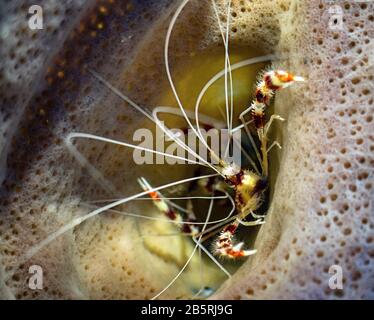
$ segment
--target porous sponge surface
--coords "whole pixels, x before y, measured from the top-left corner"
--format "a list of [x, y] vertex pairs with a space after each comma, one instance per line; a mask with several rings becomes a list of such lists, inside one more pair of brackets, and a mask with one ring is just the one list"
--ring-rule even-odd
[[[286, 116], [287, 120], [283, 133], [284, 140], [279, 173], [267, 222], [259, 234], [256, 243], [259, 252], [234, 275], [233, 279], [225, 284], [214, 298], [255, 299], [334, 299], [338, 298], [353, 299], [370, 299], [374, 298], [373, 285], [373, 194], [374, 155], [373, 136], [373, 92], [374, 88], [373, 75], [374, 66], [373, 55], [373, 3], [358, 3], [354, 1], [336, 1], [343, 15], [343, 29], [334, 29], [334, 17], [329, 12], [331, 4], [321, 1], [290, 1], [284, 14], [280, 14], [278, 53], [285, 58], [285, 62], [279, 61], [279, 66], [297, 72], [308, 79], [306, 83], [279, 94], [276, 99], [276, 112]], [[332, 290], [329, 286], [329, 279], [335, 272], [328, 273], [332, 265], [341, 266], [343, 273], [343, 290]]]
[[[80, 83], [77, 76], [68, 76], [78, 69], [81, 76], [85, 71], [82, 65], [85, 56], [94, 51], [90, 66], [109, 79], [118, 76], [113, 81], [139, 103], [150, 104], [164, 84], [163, 41], [170, 15], [176, 7], [166, 1], [142, 11], [144, 28], [127, 30], [129, 36], [100, 42], [102, 46], [92, 48], [84, 39], [94, 37], [92, 25], [97, 25], [97, 20], [80, 26], [76, 20], [75, 42], [77, 50], [52, 63], [52, 68], [40, 85], [31, 84], [32, 79], [38, 79], [36, 71], [44, 73], [52, 52], [42, 51], [48, 44], [52, 47], [63, 42], [62, 38], [44, 38], [38, 34], [30, 53], [36, 55], [36, 66], [33, 59], [22, 59], [23, 51], [30, 50], [30, 43], [18, 24], [12, 24], [20, 33], [19, 44], [7, 39], [7, 46], [0, 46], [14, 62], [2, 66], [2, 110], [4, 128], [15, 128], [19, 130], [4, 130], [3, 141], [6, 147], [3, 151], [0, 230], [1, 248], [0, 293], [5, 298], [152, 298], [180, 269], [175, 257], [168, 262], [160, 258], [159, 248], [149, 253], [141, 243], [135, 222], [112, 214], [90, 221], [55, 241], [31, 260], [19, 265], [23, 253], [72, 218], [90, 212], [82, 203], [114, 197], [105, 185], [92, 178], [92, 172], [80, 168], [64, 146], [63, 139], [71, 131], [91, 132], [125, 140], [131, 140], [129, 133], [143, 120], [134, 112], [123, 108], [123, 103], [89, 77]], [[256, 244], [258, 253], [244, 264], [231, 280], [227, 281], [213, 298], [243, 299], [284, 298], [373, 298], [373, 191], [372, 184], [374, 159], [373, 114], [373, 3], [358, 3], [354, 1], [336, 1], [344, 13], [344, 29], [340, 31], [328, 28], [331, 15], [328, 2], [312, 1], [233, 1], [230, 40], [232, 44], [254, 46], [264, 52], [278, 54], [274, 64], [306, 77], [308, 81], [279, 93], [276, 98], [276, 112], [288, 119], [279, 133], [283, 146], [277, 180], [267, 222], [260, 232]], [[173, 33], [171, 63], [175, 64], [189, 52], [222, 42], [211, 2], [191, 1], [185, 9]], [[110, 181], [113, 188], [131, 194], [136, 191], [133, 176], [146, 173], [130, 165], [132, 153], [94, 142], [78, 144], [79, 149]], [[90, 2], [67, 3], [44, 1], [56, 18], [56, 33], [62, 37], [68, 33], [73, 12]], [[28, 289], [29, 264], [41, 264], [45, 270], [43, 291], [35, 291]], [[329, 290], [329, 266], [337, 264], [343, 268], [344, 291]], [[182, 285], [171, 288], [163, 297], [174, 298], [187, 293]], [[124, 16], [132, 10], [131, 2], [125, 2], [114, 10], [118, 16]], [[172, 180], [172, 175], [163, 178], [163, 167], [152, 168], [159, 177], [158, 183]], [[150, 53], [139, 58], [130, 49], [139, 40], [139, 49]], [[223, 24], [226, 15], [223, 1], [216, 1]], [[159, 21], [152, 21], [152, 16], [157, 17], [156, 11], [166, 13]], [[11, 9], [21, 17], [24, 9], [15, 7]], [[157, 265], [159, 278], [149, 266]], [[109, 59], [110, 67], [99, 67]], [[122, 67], [127, 70], [121, 77], [118, 72]], [[61, 69], [66, 71], [63, 78], [57, 72]], [[22, 116], [23, 120], [19, 127], [16, 120]], [[145, 28], [151, 25], [153, 29], [147, 34]], [[38, 93], [29, 101], [34, 89]], [[57, 114], [57, 121], [49, 114]]]

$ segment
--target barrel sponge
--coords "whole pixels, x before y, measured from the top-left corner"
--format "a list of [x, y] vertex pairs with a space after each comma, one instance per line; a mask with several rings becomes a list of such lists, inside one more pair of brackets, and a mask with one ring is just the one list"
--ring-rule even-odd
[[[374, 252], [373, 237], [373, 166], [374, 162], [373, 79], [374, 62], [373, 57], [373, 2], [361, 3], [354, 1], [335, 1], [333, 11], [328, 1], [290, 1], [288, 8], [280, 17], [280, 36], [276, 51], [287, 60], [279, 66], [295, 71], [308, 79], [305, 85], [280, 94], [276, 99], [276, 112], [287, 115], [287, 124], [283, 133], [284, 137], [281, 164], [267, 223], [259, 233], [256, 243], [258, 254], [244, 264], [231, 281], [225, 283], [214, 298], [255, 299], [373, 299], [373, 256]], [[343, 290], [333, 290], [329, 288], [329, 278], [335, 273], [329, 269], [334, 265], [341, 266], [343, 273]], [[340, 18], [334, 15], [341, 12], [343, 25], [341, 29], [336, 27]]]
[[[130, 134], [144, 119], [121, 102], [87, 74], [83, 66], [87, 63], [142, 105], [150, 105], [167, 82], [163, 60], [163, 43], [168, 24], [179, 1], [150, 1], [148, 7], [139, 9], [134, 1], [123, 1], [112, 8], [105, 1], [108, 17], [114, 15], [114, 22], [105, 21], [114, 31], [130, 24], [122, 38], [108, 32], [104, 38], [93, 38], [92, 15], [86, 16], [90, 8], [103, 11], [94, 1], [60, 2], [45, 0], [40, 2], [53, 17], [50, 32], [33, 33], [20, 22], [26, 7], [19, 1], [6, 2], [7, 20], [0, 18], [0, 36], [11, 32], [14, 36], [1, 38], [0, 51], [5, 58], [0, 63], [1, 135], [0, 268], [0, 297], [23, 299], [44, 298], [147, 299], [158, 293], [180, 268], [180, 259], [176, 254], [166, 255], [163, 239], [149, 245], [147, 251], [139, 237], [139, 224], [110, 212], [88, 221], [56, 240], [27, 262], [22, 262], [22, 256], [27, 250], [74, 217], [83, 215], [91, 210], [86, 204], [113, 196], [99, 176], [77, 164], [62, 142], [67, 133], [73, 131], [90, 132], [131, 141]], [[261, 0], [249, 1], [233, 1], [230, 16], [230, 41], [232, 45], [256, 47], [265, 54], [274, 54], [273, 64], [305, 77], [308, 81], [276, 94], [275, 111], [288, 119], [276, 133], [284, 148], [279, 154], [279, 168], [267, 220], [256, 240], [257, 254], [250, 258], [214, 295], [214, 299], [373, 298], [373, 169], [374, 165], [373, 106], [373, 2], [335, 1], [343, 15], [343, 29], [336, 28], [339, 23], [328, 1]], [[211, 1], [191, 0], [183, 11], [175, 27], [171, 41], [170, 63], [176, 66], [188, 52], [223, 44]], [[121, 195], [135, 193], [134, 176], [149, 174], [132, 165], [132, 153], [98, 143], [78, 143], [77, 147]], [[41, 264], [44, 272], [44, 290], [29, 290], [28, 281], [30, 264]], [[331, 290], [328, 286], [331, 265], [341, 265], [344, 278], [343, 290]], [[165, 292], [164, 298], [185, 297], [186, 289], [182, 281]], [[165, 178], [163, 167], [153, 166], [152, 171], [160, 177], [159, 183], [174, 180], [171, 172]], [[225, 0], [216, 0], [222, 24], [226, 18]], [[155, 269], [164, 270], [164, 276], [155, 277]], [[124, 23], [129, 12], [134, 21]], [[140, 223], [140, 231], [150, 226]]]

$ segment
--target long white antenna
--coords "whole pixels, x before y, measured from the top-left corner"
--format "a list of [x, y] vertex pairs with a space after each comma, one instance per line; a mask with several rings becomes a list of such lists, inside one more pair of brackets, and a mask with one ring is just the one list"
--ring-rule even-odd
[[164, 189], [177, 185], [193, 181], [217, 176], [219, 174], [211, 174], [209, 175], [189, 178], [177, 181], [145, 191], [141, 192], [129, 197], [119, 200], [107, 205], [97, 209], [83, 216], [75, 218], [56, 231], [51, 234], [46, 238], [38, 244], [35, 245], [26, 252], [23, 258], [27, 260], [29, 259], [47, 245], [63, 234], [70, 230], [79, 225], [83, 222], [101, 213], [120, 205], [131, 201], [138, 198], [146, 195], [150, 192], [158, 191]]

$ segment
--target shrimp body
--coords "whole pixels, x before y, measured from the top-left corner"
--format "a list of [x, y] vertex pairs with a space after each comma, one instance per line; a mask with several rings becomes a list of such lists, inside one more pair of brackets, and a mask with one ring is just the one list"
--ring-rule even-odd
[[273, 70], [264, 73], [256, 87], [255, 98], [249, 108], [240, 115], [242, 122], [245, 113], [250, 113], [261, 144], [262, 159], [259, 159], [262, 165], [262, 175], [257, 174], [249, 170], [244, 170], [228, 164], [221, 162], [221, 172], [224, 174], [226, 182], [235, 190], [235, 200], [237, 212], [237, 220], [225, 227], [215, 241], [215, 253], [225, 257], [238, 258], [246, 256], [255, 253], [255, 250], [242, 250], [243, 242], [235, 243], [234, 235], [240, 223], [247, 226], [252, 226], [264, 223], [261, 219], [246, 222], [242, 221], [250, 214], [255, 218], [264, 217], [255, 214], [254, 212], [259, 209], [264, 199], [264, 194], [268, 186], [268, 161], [267, 134], [272, 121], [275, 119], [283, 120], [280, 116], [273, 115], [268, 123], [265, 111], [276, 91], [287, 87], [297, 81], [304, 81], [303, 78], [282, 70]]
[[[202, 179], [196, 184], [210, 192], [218, 191], [225, 192], [225, 189], [233, 189], [235, 195], [234, 199], [236, 212], [235, 220], [225, 225], [217, 237], [213, 242], [214, 248], [213, 252], [219, 256], [234, 259], [248, 256], [255, 253], [257, 250], [247, 250], [243, 249], [244, 242], [237, 242], [235, 238], [235, 234], [240, 224], [247, 226], [256, 226], [264, 223], [263, 217], [254, 213], [261, 207], [264, 200], [264, 196], [268, 186], [268, 182], [267, 133], [273, 119], [283, 120], [281, 117], [273, 115], [269, 122], [267, 122], [266, 115], [266, 108], [269, 104], [276, 91], [287, 87], [296, 81], [304, 81], [304, 79], [282, 70], [273, 70], [264, 73], [256, 88], [255, 97], [250, 107], [243, 114], [249, 111], [253, 120], [254, 126], [257, 130], [259, 140], [261, 144], [262, 159], [258, 159], [262, 162], [262, 173], [256, 173], [250, 170], [241, 168], [233, 164], [229, 164], [219, 158], [219, 164], [216, 168], [223, 178], [212, 177], [208, 179]], [[160, 212], [170, 219], [178, 224], [181, 231], [194, 237], [198, 235], [201, 230], [193, 223], [197, 220], [194, 215], [189, 214], [185, 216], [172, 208], [159, 192], [150, 192], [149, 195]], [[144, 190], [150, 190], [151, 187], [144, 178], [139, 181]], [[250, 214], [255, 220], [245, 220]]]
[[266, 178], [260, 176], [253, 172], [249, 170], [240, 170], [237, 174], [232, 176], [228, 176], [226, 179], [229, 185], [233, 186], [235, 193], [235, 198], [236, 206], [238, 213], [242, 219], [246, 217], [250, 212], [258, 209], [262, 202], [263, 198], [263, 193], [267, 188], [268, 183]]
[[223, 167], [222, 172], [231, 173], [226, 176], [225, 180], [227, 185], [234, 189], [235, 195], [235, 205], [237, 213], [237, 219], [232, 223], [225, 226], [213, 243], [214, 248], [213, 252], [221, 257], [236, 259], [254, 254], [257, 250], [245, 250], [243, 249], [244, 242], [237, 243], [235, 239], [235, 234], [239, 224], [258, 225], [264, 222], [259, 220], [251, 222], [240, 222], [243, 220], [254, 211], [260, 207], [263, 201], [263, 195], [268, 186], [267, 179], [260, 176], [249, 170], [241, 170], [233, 175], [236, 169], [222, 162]]

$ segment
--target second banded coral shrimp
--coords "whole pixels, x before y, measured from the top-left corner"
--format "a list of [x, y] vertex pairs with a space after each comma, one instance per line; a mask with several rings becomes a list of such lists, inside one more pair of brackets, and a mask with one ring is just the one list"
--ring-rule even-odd
[[[142, 219], [160, 220], [176, 226], [175, 232], [181, 235], [190, 237], [194, 245], [186, 259], [182, 259], [179, 271], [160, 292], [154, 295], [153, 299], [160, 297], [165, 291], [169, 289], [188, 267], [197, 251], [200, 257], [205, 254], [220, 271], [230, 278], [231, 274], [218, 257], [223, 257], [234, 260], [254, 254], [257, 250], [246, 248], [245, 244], [235, 239], [240, 226], [247, 227], [264, 225], [264, 215], [258, 212], [264, 201], [269, 179], [268, 174], [268, 153], [277, 143], [273, 143], [268, 147], [268, 132], [274, 119], [282, 120], [279, 116], [273, 115], [267, 121], [266, 111], [271, 99], [276, 91], [302, 79], [284, 71], [277, 70], [266, 72], [257, 86], [254, 102], [239, 117], [241, 124], [234, 127], [234, 112], [232, 71], [245, 66], [269, 60], [267, 56], [248, 59], [234, 64], [230, 63], [229, 46], [230, 0], [227, 4], [227, 16], [225, 29], [218, 18], [225, 50], [225, 68], [212, 77], [202, 89], [196, 102], [195, 112], [186, 110], [179, 97], [171, 72], [169, 62], [169, 44], [174, 25], [189, 0], [184, 0], [176, 10], [171, 20], [166, 36], [164, 55], [167, 78], [179, 108], [160, 106], [151, 109], [139, 105], [111, 84], [99, 74], [92, 70], [91, 74], [111, 92], [115, 94], [163, 131], [167, 138], [188, 153], [189, 157], [167, 153], [133, 144], [87, 133], [73, 132], [66, 137], [66, 144], [69, 150], [84, 167], [102, 184], [110, 188], [110, 184], [74, 146], [73, 140], [84, 139], [100, 141], [180, 160], [203, 168], [200, 174], [159, 186], [150, 183], [147, 177], [137, 177], [142, 191], [124, 198], [116, 199], [101, 207], [96, 207], [89, 213], [75, 218], [34, 246], [26, 253], [25, 258], [30, 258], [44, 247], [66, 232], [78, 226], [83, 222], [102, 213], [107, 212], [136, 200], [151, 200], [159, 212], [159, 216], [149, 216], [122, 212], [124, 215]], [[224, 123], [217, 119], [201, 113], [199, 107], [202, 98], [209, 87], [223, 77], [225, 81], [225, 102]], [[160, 121], [159, 113], [177, 116], [184, 120], [187, 129], [191, 131], [210, 153], [208, 158], [203, 157]], [[239, 142], [240, 147], [248, 163], [245, 167], [232, 162], [228, 162], [225, 157], [236, 142], [233, 134], [239, 131], [245, 131], [252, 146], [249, 150]], [[227, 129], [229, 134], [223, 155], [216, 152], [201, 133], [204, 128]], [[206, 211], [202, 219], [197, 217], [194, 199], [208, 200], [209, 205], [204, 207]], [[209, 294], [201, 280], [201, 288], [191, 296], [197, 299]], [[228, 208], [228, 212], [217, 220], [217, 201], [223, 203], [222, 207]], [[181, 193], [174, 197], [167, 190], [183, 185]], [[258, 137], [252, 137], [251, 127], [255, 128]], [[251, 115], [251, 120], [244, 119], [247, 114]], [[185, 201], [183, 205], [177, 204], [178, 200]], [[252, 150], [256, 157], [252, 158]]]

